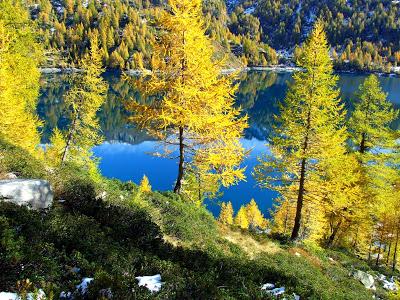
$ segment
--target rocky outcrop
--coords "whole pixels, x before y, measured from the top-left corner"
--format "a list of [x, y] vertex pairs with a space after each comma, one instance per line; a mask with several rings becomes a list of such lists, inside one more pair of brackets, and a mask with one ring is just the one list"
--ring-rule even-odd
[[53, 193], [49, 182], [44, 180], [13, 179], [11, 180], [0, 180], [0, 201], [6, 201], [14, 203], [18, 205], [26, 205], [34, 209], [44, 209], [50, 207], [53, 201]]

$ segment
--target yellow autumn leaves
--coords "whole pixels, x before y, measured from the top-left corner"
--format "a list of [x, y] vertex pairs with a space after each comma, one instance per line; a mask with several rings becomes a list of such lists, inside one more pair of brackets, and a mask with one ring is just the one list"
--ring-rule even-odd
[[259, 209], [257, 204], [253, 198], [247, 205], [241, 206], [235, 217], [231, 202], [223, 203], [221, 205], [221, 209], [219, 219], [218, 217], [219, 222], [225, 225], [234, 225], [242, 229], [248, 229], [250, 228], [255, 229], [259, 228], [264, 229], [267, 227], [267, 221]]
[[13, 1], [5, 0], [0, 2], [0, 112], [0, 129], [1, 137], [15, 145], [20, 146], [38, 158], [41, 154], [38, 148], [40, 141], [40, 136], [38, 130], [41, 123], [35, 113], [36, 106], [39, 93], [39, 80], [40, 74], [38, 67], [41, 56], [41, 49], [35, 38], [35, 25], [30, 19], [29, 14], [18, 1]]
[[165, 148], [163, 156], [178, 159], [178, 172], [174, 189], [176, 193], [187, 195], [190, 200], [198, 204], [202, 202], [203, 196], [215, 193], [215, 187], [233, 185], [244, 178], [244, 168], [239, 166], [245, 155], [240, 139], [247, 124], [247, 117], [242, 115], [241, 109], [234, 107], [234, 94], [237, 88], [233, 83], [235, 76], [221, 76], [223, 61], [216, 61], [214, 57], [214, 47], [212, 41], [206, 35], [202, 12], [202, 0], [169, 0], [169, 10], [163, 11], [157, 21], [160, 31], [153, 53], [152, 62], [153, 71], [137, 84], [145, 95], [155, 95], [146, 103], [138, 103], [134, 100], [128, 102], [126, 106], [132, 114], [130, 120], [152, 134], [160, 138]]

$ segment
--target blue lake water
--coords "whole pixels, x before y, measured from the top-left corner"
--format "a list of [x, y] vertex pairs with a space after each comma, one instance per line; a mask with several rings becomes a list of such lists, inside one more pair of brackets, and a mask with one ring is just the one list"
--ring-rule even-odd
[[[106, 102], [99, 113], [99, 117], [105, 140], [103, 144], [94, 148], [94, 153], [100, 160], [100, 168], [103, 175], [112, 178], [139, 183], [144, 174], [148, 177], [154, 189], [163, 191], [172, 190], [177, 173], [177, 162], [169, 159], [156, 157], [149, 154], [158, 148], [159, 143], [132, 125], [126, 122], [126, 113], [123, 108], [122, 100], [126, 99], [135, 98], [138, 102], [143, 100], [139, 92], [127, 83], [121, 80], [118, 74], [106, 74], [105, 77], [109, 83], [110, 88]], [[246, 172], [247, 179], [234, 186], [223, 190], [223, 194], [219, 199], [206, 202], [207, 207], [215, 214], [219, 213], [218, 201], [231, 201], [236, 211], [241, 205], [247, 203], [254, 197], [262, 210], [266, 215], [271, 207], [276, 194], [271, 191], [259, 188], [251, 174], [259, 156], [269, 151], [266, 144], [273, 122], [273, 115], [278, 113], [277, 104], [284, 99], [287, 88], [287, 84], [291, 79], [291, 73], [261, 72], [250, 72], [241, 74], [240, 79], [240, 87], [236, 96], [237, 102], [249, 116], [250, 127], [246, 130], [242, 143], [245, 148], [251, 150], [250, 154], [242, 164], [247, 167]], [[55, 126], [64, 127], [67, 122], [65, 118], [65, 107], [63, 101], [63, 95], [68, 88], [68, 75], [47, 75], [42, 77], [41, 99], [38, 108], [39, 115], [45, 121], [44, 134], [44, 142], [46, 142], [51, 131]], [[351, 110], [355, 92], [361, 82], [365, 79], [366, 75], [350, 74], [341, 74], [338, 86], [341, 90], [341, 96], [348, 109]], [[388, 97], [396, 107], [400, 107], [400, 78], [394, 77], [379, 77], [383, 88], [388, 93]], [[393, 124], [398, 128], [400, 124]]]

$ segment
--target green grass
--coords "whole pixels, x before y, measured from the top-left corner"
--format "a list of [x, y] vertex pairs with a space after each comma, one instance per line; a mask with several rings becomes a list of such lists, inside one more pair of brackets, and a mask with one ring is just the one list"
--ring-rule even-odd
[[[372, 299], [372, 294], [348, 274], [352, 266], [362, 269], [367, 268], [365, 263], [347, 253], [315, 249], [283, 247], [264, 236], [258, 236], [253, 240], [253, 235], [234, 230], [232, 236], [241, 242], [235, 243], [225, 239], [212, 215], [203, 207], [199, 208], [172, 193], [151, 193], [140, 196], [136, 185], [112, 180], [93, 181], [84, 171], [69, 165], [50, 174], [43, 174], [45, 168], [20, 150], [0, 145], [0, 152], [15, 157], [0, 160], [1, 169], [8, 172], [17, 170], [23, 177], [42, 176], [50, 180], [55, 189], [55, 204], [50, 210], [40, 212], [6, 203], [0, 203], [0, 291], [16, 291], [16, 281], [30, 279], [33, 288], [44, 288], [47, 295], [58, 295], [62, 291], [72, 291], [83, 277], [95, 277], [94, 283], [90, 287], [89, 299], [99, 299], [99, 290], [111, 288], [115, 299], [269, 299], [260, 288], [262, 284], [269, 282], [287, 287], [288, 295], [295, 293], [306, 299]], [[152, 295], [145, 289], [137, 286], [135, 276], [152, 275], [161, 273], [165, 285], [159, 293]], [[250, 256], [243, 246], [250, 241], [260, 244], [260, 250]], [[302, 257], [294, 256], [292, 251], [302, 251]], [[339, 262], [333, 265], [327, 257], [332, 257]], [[80, 267], [80, 273], [71, 272], [73, 267]], [[274, 251], [263, 253], [263, 246]], [[106, 196], [102, 200], [98, 196], [104, 192]]]

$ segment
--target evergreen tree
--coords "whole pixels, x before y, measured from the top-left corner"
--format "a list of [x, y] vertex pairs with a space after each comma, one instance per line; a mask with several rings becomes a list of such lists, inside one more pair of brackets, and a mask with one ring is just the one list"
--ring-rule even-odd
[[332, 74], [333, 70], [332, 63], [329, 56], [329, 49], [325, 33], [323, 29], [322, 22], [318, 21], [300, 52], [300, 56], [297, 63], [304, 71], [296, 72], [293, 77], [294, 81], [290, 86], [285, 100], [280, 109], [280, 114], [277, 118], [278, 124], [274, 129], [274, 134], [270, 142], [272, 154], [262, 159], [260, 164], [255, 170], [255, 175], [260, 184], [280, 192], [283, 197], [291, 200], [294, 195], [296, 199], [296, 213], [291, 237], [294, 241], [299, 237], [302, 221], [304, 205], [310, 204], [310, 207], [318, 208], [317, 202], [321, 200], [319, 188], [315, 183], [319, 176], [323, 176], [324, 170], [336, 157], [344, 152], [344, 143], [346, 138], [344, 125], [344, 115], [336, 87], [337, 77]]
[[135, 101], [131, 101], [127, 104], [127, 108], [134, 113], [131, 120], [159, 137], [166, 146], [174, 147], [169, 152], [177, 151], [179, 160], [178, 167], [178, 174], [174, 189], [174, 193], [181, 193], [184, 176], [189, 171], [199, 175], [207, 181], [214, 176], [223, 186], [229, 186], [244, 178], [244, 169], [238, 167], [244, 156], [244, 150], [241, 145], [239, 139], [242, 135], [243, 130], [247, 125], [247, 117], [240, 117], [241, 110], [234, 107], [233, 94], [236, 88], [232, 84], [232, 78], [228, 76], [221, 76], [222, 65], [214, 60], [214, 50], [211, 40], [206, 36], [200, 0], [191, 1], [187, 0], [169, 0], [170, 9], [162, 13], [158, 21], [162, 34], [154, 47], [153, 70], [150, 78], [146, 78], [141, 88], [147, 95], [156, 94], [161, 95], [161, 100], [145, 104], [140, 104]]

